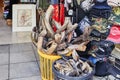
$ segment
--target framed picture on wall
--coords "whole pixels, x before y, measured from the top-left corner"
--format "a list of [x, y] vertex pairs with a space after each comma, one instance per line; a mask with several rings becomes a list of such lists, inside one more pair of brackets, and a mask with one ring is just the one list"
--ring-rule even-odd
[[13, 21], [12, 25], [13, 23], [12, 27], [13, 25], [12, 30], [13, 32], [24, 31], [32, 31], [32, 29], [35, 25], [36, 27], [36, 6], [33, 4], [17, 4], [13, 5], [13, 19], [12, 23]]

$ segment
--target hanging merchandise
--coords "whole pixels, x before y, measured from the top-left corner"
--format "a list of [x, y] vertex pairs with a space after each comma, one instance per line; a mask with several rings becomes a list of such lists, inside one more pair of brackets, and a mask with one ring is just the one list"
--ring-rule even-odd
[[107, 4], [107, 0], [101, 0], [103, 1], [99, 0], [95, 0], [95, 5], [91, 7], [93, 8], [90, 10], [90, 15], [89, 13], [90, 18], [94, 17], [95, 18], [99, 17], [108, 19], [110, 16], [112, 8]]
[[84, 33], [82, 32], [84, 32], [86, 27], [90, 27], [91, 23], [86, 15], [79, 23], [77, 29], [75, 31], [78, 37], [79, 36], [82, 34]]
[[113, 7], [112, 11], [113, 9], [113, 14], [117, 15], [115, 16], [120, 16], [120, 7]]
[[92, 29], [92, 30], [89, 36], [91, 37], [91, 40], [95, 40], [99, 41], [100, 40], [104, 40], [108, 37], [110, 30], [106, 31], [108, 32], [102, 33], [95, 29]]
[[[59, 4], [53, 4], [53, 8], [54, 7], [52, 18], [54, 18], [52, 19], [58, 22], [62, 25], [63, 25], [65, 17], [65, 14], [64, 9], [65, 11], [64, 6], [64, 1], [63, 3], [64, 0], [63, 1], [61, 0], [60, 1], [60, 2], [57, 3]], [[56, 26], [52, 25], [55, 26], [53, 28], [55, 32], [57, 30]]]
[[76, 22], [78, 23], [78, 18], [79, 20], [78, 15], [78, 10], [79, 12], [78, 7], [79, 7], [78, 4], [77, 0], [73, 0], [73, 12], [74, 10], [73, 15], [73, 23], [77, 23]]
[[91, 9], [94, 4], [94, 2], [93, 4], [94, 0], [83, 0], [83, 2], [81, 2], [81, 8], [86, 12], [87, 12]]
[[[98, 38], [105, 39], [108, 37], [110, 30], [111, 26], [111, 22], [110, 24], [109, 21], [107, 19], [103, 18], [92, 18], [93, 25], [92, 26], [94, 30], [93, 31], [91, 34], [92, 37], [95, 37], [92, 35], [96, 35], [96, 38], [98, 34], [98, 36]], [[99, 34], [101, 35], [99, 37], [98, 33]], [[97, 33], [97, 34], [93, 34], [96, 33]]]
[[118, 25], [113, 25], [110, 30], [110, 33], [108, 37], [107, 36], [107, 40], [108, 40], [112, 41], [116, 43], [120, 43], [120, 26]]
[[60, 2], [57, 0], [51, 0], [50, 4], [54, 5], [52, 4], [58, 4]]
[[70, 8], [71, 7], [69, 7], [72, 2], [72, 0], [66, 0], [64, 1], [64, 5], [66, 9], [67, 12]]
[[85, 28], [86, 27], [90, 27], [91, 23], [86, 15], [80, 22], [78, 25], [81, 31], [84, 32]]
[[64, 23], [65, 17], [65, 13], [64, 10], [65, 12], [64, 5], [64, 4], [60, 4], [60, 17], [59, 21], [62, 26]]
[[120, 7], [113, 7], [112, 10], [111, 16], [109, 18], [109, 22], [110, 20], [112, 24], [113, 23], [115, 25], [120, 25]]
[[104, 18], [92, 18], [93, 24], [92, 26], [97, 30], [101, 32], [102, 33], [106, 32], [106, 31], [108, 27], [108, 20]]
[[90, 34], [91, 37], [101, 38], [102, 36], [100, 32], [98, 30], [94, 29], [93, 29]]
[[111, 22], [112, 23], [114, 24], [112, 25], [120, 25], [120, 14], [118, 17], [116, 14], [116, 16], [113, 14], [112, 13], [109, 19]]
[[74, 3], [72, 1], [74, 0], [65, 0], [64, 4], [65, 8], [65, 16], [68, 17], [73, 17], [73, 10], [72, 7], [74, 7], [70, 4]]
[[107, 1], [109, 5], [114, 7], [119, 6], [120, 6], [120, 0], [107, 0]]
[[55, 21], [59, 22], [59, 8], [58, 4], [53, 4], [54, 9], [53, 12], [52, 17]]
[[73, 23], [78, 23], [86, 16], [86, 12], [81, 8], [80, 4], [77, 3], [82, 3], [77, 1], [78, 0], [73, 0]]

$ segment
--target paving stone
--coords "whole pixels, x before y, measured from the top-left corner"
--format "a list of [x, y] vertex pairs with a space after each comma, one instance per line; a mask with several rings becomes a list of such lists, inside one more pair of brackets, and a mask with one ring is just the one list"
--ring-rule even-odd
[[23, 44], [19, 44], [21, 52], [22, 51], [26, 51], [33, 50], [32, 45], [32, 43], [21, 43]]
[[0, 45], [0, 53], [8, 53], [9, 51], [9, 45]]
[[31, 39], [30, 35], [26, 36], [24, 36], [19, 38], [20, 37], [17, 37], [18, 39], [18, 43], [22, 43], [25, 42], [23, 43], [32, 42]]
[[20, 52], [20, 48], [18, 44], [11, 44], [10, 47], [10, 53]]
[[36, 61], [36, 59], [33, 51], [25, 51], [25, 52], [11, 53], [10, 56], [10, 63], [16, 63], [25, 62]]
[[32, 46], [35, 52], [37, 53], [37, 48], [33, 43]]
[[10, 53], [21, 52], [33, 50], [32, 45], [32, 43], [21, 43], [17, 44], [14, 44], [10, 45]]
[[40, 67], [40, 60], [38, 60], [37, 62], [38, 64], [39, 69]]
[[28, 62], [30, 63], [26, 63], [12, 64], [10, 66], [10, 79], [17, 78], [26, 77], [35, 76], [39, 76], [40, 75], [39, 68], [36, 62]]
[[39, 55], [36, 47], [34, 47], [36, 46], [32, 44], [33, 50], [35, 54], [37, 60], [39, 60]]
[[38, 52], [35, 52], [36, 59], [39, 60], [40, 60]]
[[0, 56], [0, 65], [3, 65], [8, 64], [8, 53], [4, 54], [5, 53], [1, 53]]
[[23, 78], [11, 79], [9, 80], [42, 80], [40, 76], [33, 76], [31, 77]]
[[8, 78], [8, 65], [4, 65], [0, 66], [0, 80], [7, 80]]

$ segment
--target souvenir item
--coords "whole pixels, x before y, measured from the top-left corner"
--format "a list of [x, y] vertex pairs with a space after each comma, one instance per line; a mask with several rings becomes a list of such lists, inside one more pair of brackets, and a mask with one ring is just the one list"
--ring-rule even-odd
[[104, 77], [102, 76], [107, 76], [111, 73], [108, 72], [110, 67], [111, 67], [109, 63], [106, 61], [101, 61], [103, 60], [99, 61], [96, 63], [95, 72], [96, 70], [95, 75], [97, 76]]
[[[64, 6], [64, 4], [54, 4], [53, 6], [54, 8], [52, 18], [56, 21], [60, 23], [62, 25], [63, 25], [65, 17]], [[54, 28], [53, 28], [55, 32], [57, 29], [53, 24]]]
[[120, 25], [120, 7], [113, 7], [112, 10], [111, 16], [109, 18], [109, 22], [110, 20], [112, 24], [116, 25]]
[[116, 43], [120, 43], [120, 26], [118, 25], [113, 25], [110, 30], [110, 33], [108, 37], [107, 36], [107, 40], [108, 40], [112, 41]]
[[60, 2], [57, 0], [51, 0], [51, 2], [49, 3], [54, 4], [58, 4]]
[[107, 0], [103, 0], [105, 1], [101, 0], [103, 1], [95, 0], [95, 5], [91, 7], [93, 8], [90, 10], [90, 17], [94, 17], [97, 18], [95, 17], [107, 18], [107, 20], [110, 16], [112, 9], [107, 3]]
[[93, 23], [92, 27], [102, 33], [104, 33], [108, 30], [109, 26], [108, 24], [108, 20], [104, 18], [92, 18]]
[[112, 51], [115, 47], [114, 43], [110, 41], [105, 40], [97, 41], [93, 40], [91, 43], [91, 49], [93, 49], [93, 51], [97, 57], [108, 57], [111, 53]]
[[[63, 57], [63, 59], [60, 59], [54, 62], [53, 68], [55, 68], [55, 69], [59, 74], [67, 76], [72, 78], [76, 77], [80, 77], [88, 74], [93, 73], [94, 69], [94, 67], [91, 67], [93, 66], [89, 63], [91, 62], [83, 61], [81, 60], [83, 59], [80, 59], [76, 51], [74, 49], [72, 53], [72, 58], [67, 57]], [[75, 79], [70, 79], [73, 80]]]
[[95, 0], [83, 0], [85, 1], [81, 2], [81, 8], [85, 11], [89, 11], [92, 7], [94, 5], [93, 1]]
[[114, 7], [119, 6], [120, 6], [120, 0], [107, 0], [107, 1], [109, 5]]
[[77, 0], [73, 0], [73, 23], [79, 23], [86, 15], [86, 13], [80, 5]]

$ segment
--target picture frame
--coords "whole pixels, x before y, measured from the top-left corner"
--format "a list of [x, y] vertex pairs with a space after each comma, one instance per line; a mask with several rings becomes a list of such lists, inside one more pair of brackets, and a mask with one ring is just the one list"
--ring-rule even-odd
[[13, 7], [13, 13], [12, 20], [13, 18], [12, 23], [12, 30], [13, 32], [26, 31], [32, 31], [33, 27], [36, 26], [36, 5], [34, 4], [14, 4]]

